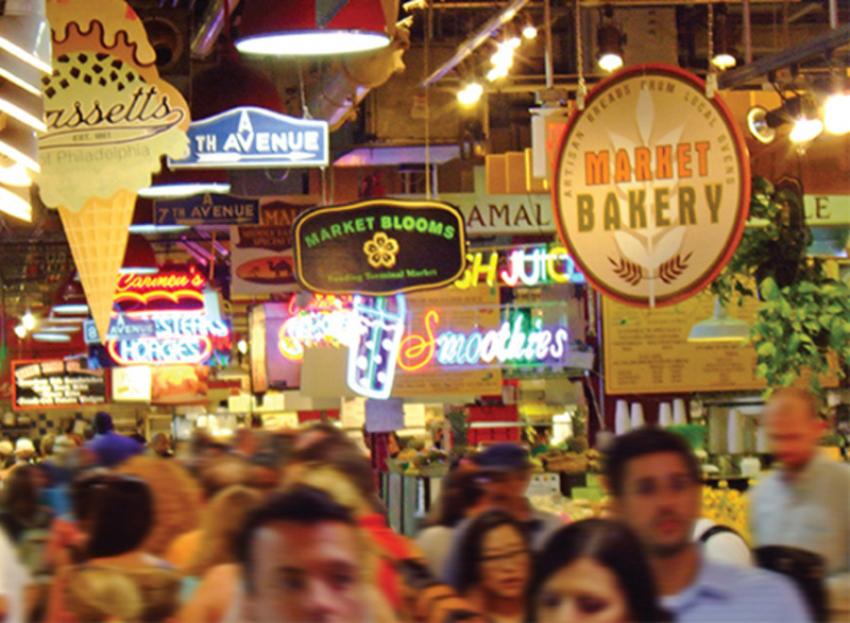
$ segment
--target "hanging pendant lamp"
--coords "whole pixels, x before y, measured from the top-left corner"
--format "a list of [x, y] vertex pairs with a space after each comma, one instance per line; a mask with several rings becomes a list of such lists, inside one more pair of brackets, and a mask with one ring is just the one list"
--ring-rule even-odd
[[276, 56], [323, 56], [374, 50], [385, 47], [391, 42], [386, 30], [387, 21], [380, 0], [246, 0], [243, 10], [241, 32], [236, 41], [236, 47], [241, 53]]

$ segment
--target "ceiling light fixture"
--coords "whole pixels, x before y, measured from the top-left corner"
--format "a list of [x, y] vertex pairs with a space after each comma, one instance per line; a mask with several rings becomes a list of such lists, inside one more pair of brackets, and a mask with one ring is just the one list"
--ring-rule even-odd
[[770, 144], [776, 137], [776, 129], [784, 123], [782, 107], [772, 111], [769, 111], [761, 106], [754, 106], [747, 112], [747, 128], [751, 135], [762, 144]]
[[150, 186], [139, 190], [138, 196], [148, 199], [171, 199], [182, 198], [205, 193], [216, 193], [225, 194], [230, 192], [231, 188], [227, 172], [223, 170], [186, 169], [174, 170], [167, 169], [164, 164], [162, 170], [154, 175]]
[[521, 33], [523, 38], [530, 41], [536, 39], [538, 32], [537, 28], [529, 18], [522, 29]]
[[28, 309], [21, 318], [21, 325], [28, 331], [32, 331], [36, 327], [38, 323], [36, 318]]
[[828, 96], [823, 107], [825, 129], [829, 134], [836, 135], [844, 135], [850, 133], [850, 94], [843, 92], [839, 92]]
[[717, 6], [713, 35], [714, 39], [713, 44], [714, 53], [711, 59], [712, 65], [722, 72], [737, 66], [737, 60], [734, 54], [734, 41], [732, 29], [728, 21], [728, 12], [725, 4], [721, 4]]
[[815, 108], [812, 102], [799, 97], [787, 100], [784, 105], [785, 111], [789, 117], [792, 124], [792, 128], [789, 134], [789, 138], [793, 143], [798, 144], [808, 143], [816, 138], [823, 132], [824, 126], [823, 121], [817, 117]]
[[17, 337], [22, 340], [25, 339], [28, 333], [27, 329], [21, 324], [19, 324], [14, 327], [14, 332]]
[[[0, 48], [13, 56], [45, 74], [49, 74], [52, 70], [51, 63], [51, 31], [45, 16], [45, 0], [35, 0], [30, 2], [7, 3], [5, 12], [0, 20]], [[16, 7], [20, 7], [16, 12]]]
[[258, 55], [303, 57], [308, 56], [324, 56], [374, 50], [386, 47], [391, 41], [386, 32], [387, 20], [380, 0], [343, 0], [331, 3], [323, 3], [312, 0], [291, 0], [287, 2], [276, 0], [246, 0], [243, 10], [240, 35], [236, 40], [236, 47], [241, 53]]
[[480, 100], [484, 92], [483, 86], [477, 82], [473, 81], [466, 84], [462, 89], [458, 91], [457, 96], [458, 101], [462, 106], [467, 108], [475, 106]]
[[730, 317], [725, 307], [719, 299], [715, 297], [713, 315], [708, 319], [698, 322], [692, 326], [687, 341], [692, 342], [744, 342], [748, 340], [750, 332], [750, 327], [745, 321]]
[[597, 29], [597, 45], [598, 51], [597, 64], [603, 71], [611, 73], [623, 67], [623, 49], [627, 39], [619, 27], [613, 21], [613, 9], [605, 6], [602, 19]]
[[28, 187], [13, 187], [10, 183], [9, 188], [0, 185], [0, 212], [19, 219], [26, 222], [32, 222], [32, 208], [30, 190]]
[[29, 175], [26, 168], [19, 163], [6, 160], [5, 164], [0, 164], [0, 183], [18, 188], [26, 188], [32, 185], [32, 179]]
[[32, 339], [39, 342], [56, 343], [67, 343], [71, 341], [71, 337], [69, 335], [62, 333], [55, 333], [37, 332], [32, 334]]

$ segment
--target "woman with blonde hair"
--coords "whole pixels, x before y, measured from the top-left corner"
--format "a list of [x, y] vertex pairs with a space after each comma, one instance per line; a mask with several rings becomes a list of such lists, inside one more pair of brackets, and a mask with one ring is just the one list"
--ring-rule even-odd
[[94, 567], [83, 567], [69, 572], [68, 583], [67, 600], [70, 611], [81, 621], [93, 623], [105, 623], [111, 621], [132, 622], [138, 620], [143, 610], [142, 598], [136, 584], [124, 574], [115, 569]]
[[230, 607], [238, 590], [239, 570], [236, 560], [236, 542], [248, 515], [263, 502], [263, 495], [254, 489], [235, 484], [219, 492], [210, 501], [203, 514], [199, 541], [202, 545], [182, 570], [186, 575], [183, 590], [183, 600], [185, 604], [178, 617], [182, 621], [217, 623], [222, 620]]

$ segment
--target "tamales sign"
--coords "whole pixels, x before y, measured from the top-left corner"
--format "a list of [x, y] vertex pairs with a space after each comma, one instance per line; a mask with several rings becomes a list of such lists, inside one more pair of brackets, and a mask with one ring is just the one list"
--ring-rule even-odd
[[733, 255], [743, 233], [750, 199], [750, 171], [744, 140], [725, 104], [717, 97], [707, 98], [704, 83], [697, 77], [678, 68], [652, 65], [632, 67], [601, 83], [590, 95], [583, 111], [576, 111], [567, 123], [558, 153], [553, 187], [556, 220], [561, 237], [586, 278], [605, 295], [636, 306], [653, 307], [673, 304], [698, 292], [714, 278]]

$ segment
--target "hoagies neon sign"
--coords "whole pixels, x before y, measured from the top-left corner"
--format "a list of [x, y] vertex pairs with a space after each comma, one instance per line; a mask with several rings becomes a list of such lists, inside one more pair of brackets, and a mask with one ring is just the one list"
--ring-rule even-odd
[[148, 314], [155, 327], [155, 336], [130, 339], [112, 340], [107, 343], [107, 349], [114, 361], [122, 365], [182, 363], [189, 364], [203, 363], [209, 359], [214, 349], [214, 341], [227, 341], [230, 334], [227, 324], [220, 319], [211, 319], [204, 313], [178, 312], [180, 313], [154, 313]]
[[518, 314], [511, 320], [505, 320], [497, 330], [460, 332], [451, 330], [438, 332], [441, 316], [437, 310], [429, 310], [424, 317], [424, 334], [411, 334], [402, 340], [398, 360], [399, 367], [408, 372], [416, 371], [435, 361], [442, 366], [454, 366], [470, 367], [494, 364], [509, 366], [536, 365], [556, 365], [561, 364], [568, 348], [570, 332], [564, 327], [544, 327], [539, 319], [529, 321], [524, 315]]

